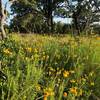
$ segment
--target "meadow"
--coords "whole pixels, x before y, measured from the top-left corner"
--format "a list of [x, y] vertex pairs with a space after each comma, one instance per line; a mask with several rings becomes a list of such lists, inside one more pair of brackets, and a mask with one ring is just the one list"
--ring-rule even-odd
[[58, 35], [51, 36], [45, 35], [32, 35], [30, 34], [26, 35], [14, 34], [9, 36], [7, 39], [0, 41], [0, 100], [100, 100], [100, 37], [98, 36], [83, 37], [75, 36], [75, 37], [68, 35], [63, 36], [63, 35], [58, 36]]

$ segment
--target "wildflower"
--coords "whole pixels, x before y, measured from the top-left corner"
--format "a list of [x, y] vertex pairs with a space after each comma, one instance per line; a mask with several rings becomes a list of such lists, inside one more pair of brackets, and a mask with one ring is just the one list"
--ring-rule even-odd
[[63, 95], [65, 97], [67, 97], [68, 94], [66, 93], [68, 92], [64, 92]]
[[26, 100], [27, 96], [24, 95], [23, 99]]
[[76, 72], [74, 70], [70, 70], [71, 75], [72, 74]]
[[50, 88], [48, 88], [48, 89], [50, 95], [54, 95], [54, 93], [52, 89]]
[[91, 82], [90, 85], [93, 86], [94, 86], [94, 82]]
[[48, 91], [45, 91], [44, 94], [47, 98], [50, 94]]
[[77, 56], [75, 53], [74, 57], [76, 58]]
[[53, 73], [50, 71], [47, 73], [50, 75]]
[[85, 75], [85, 79], [88, 79], [88, 77], [85, 73], [84, 77]]
[[56, 55], [58, 59], [60, 59], [60, 55], [56, 54], [58, 55]]
[[53, 90], [50, 94], [52, 97], [54, 94]]
[[45, 89], [44, 90], [44, 95], [48, 97], [49, 96], [54, 95], [54, 93], [52, 89], [51, 88], [47, 88]]
[[57, 71], [56, 75], [60, 75], [61, 74], [61, 70]]
[[32, 54], [31, 59], [34, 59], [34, 56]]
[[43, 100], [47, 100], [47, 96], [44, 96]]
[[29, 47], [25, 49], [29, 52], [32, 52], [32, 48], [30, 47]]
[[69, 72], [68, 71], [64, 71], [63, 74], [63, 75], [65, 78], [69, 76]]
[[26, 58], [24, 59], [28, 61], [30, 59], [28, 57], [24, 57]]
[[59, 67], [57, 67], [57, 72], [59, 69]]
[[98, 40], [100, 40], [100, 37], [95, 38]]
[[55, 66], [56, 65], [59, 63], [55, 62]]
[[50, 68], [50, 71], [54, 71], [56, 70], [51, 67]]
[[36, 54], [35, 53], [34, 58], [39, 58], [39, 56], [40, 55]]
[[12, 52], [8, 49], [4, 49], [3, 51], [5, 54], [12, 55]]
[[48, 56], [47, 54], [46, 59], [49, 59], [49, 55]]
[[83, 89], [80, 89], [79, 94], [79, 96], [82, 96], [83, 91], [81, 90]]
[[89, 76], [93, 76], [94, 72], [90, 72], [89, 75]]
[[61, 71], [64, 71], [64, 68], [62, 68]]
[[43, 52], [43, 55], [45, 55], [45, 52]]
[[86, 82], [86, 79], [84, 78], [82, 78], [82, 81]]
[[43, 59], [44, 61], [46, 57], [46, 56], [44, 54]]
[[35, 87], [37, 91], [40, 91], [41, 89], [40, 85], [38, 83]]
[[37, 48], [35, 48], [34, 51], [36, 54], [38, 52]]
[[59, 77], [58, 82], [59, 83], [61, 81]]
[[76, 87], [72, 87], [71, 89], [70, 87], [70, 92], [75, 95], [77, 96], [77, 88]]
[[69, 81], [72, 83], [74, 83], [77, 82], [73, 79]]

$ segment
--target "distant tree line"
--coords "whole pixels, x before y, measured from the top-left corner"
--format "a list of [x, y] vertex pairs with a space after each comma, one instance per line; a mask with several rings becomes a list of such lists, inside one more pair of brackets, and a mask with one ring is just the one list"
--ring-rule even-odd
[[[93, 31], [100, 34], [100, 0], [14, 0], [11, 6], [11, 13], [14, 17], [11, 21], [9, 26], [11, 31], [15, 32], [28, 33], [51, 33], [49, 34], [56, 33], [71, 33], [80, 35], [82, 33], [88, 34], [93, 33]], [[66, 23], [66, 24], [58, 22], [56, 24], [53, 19], [56, 15], [56, 17], [67, 18], [72, 18], [72, 22], [69, 24]], [[11, 1], [13, 0], [9, 0]]]

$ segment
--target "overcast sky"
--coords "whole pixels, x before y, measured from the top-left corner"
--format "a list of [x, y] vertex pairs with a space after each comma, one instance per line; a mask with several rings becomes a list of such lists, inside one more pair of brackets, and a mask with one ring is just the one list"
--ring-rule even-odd
[[7, 10], [10, 11], [10, 3], [9, 5], [8, 0], [1, 0], [3, 1], [3, 5], [5, 5], [7, 2]]

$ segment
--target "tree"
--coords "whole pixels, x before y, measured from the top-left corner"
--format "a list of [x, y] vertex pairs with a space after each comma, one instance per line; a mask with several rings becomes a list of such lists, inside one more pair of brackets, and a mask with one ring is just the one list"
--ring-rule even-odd
[[17, 0], [16, 3], [15, 1], [11, 7], [12, 14], [14, 15], [14, 18], [12, 19], [10, 27], [15, 31], [24, 32], [24, 33], [28, 33], [32, 32], [37, 33], [37, 32], [42, 33], [44, 31], [45, 33], [48, 28], [45, 27], [47, 26], [46, 23], [45, 18], [42, 12], [38, 6], [40, 4], [36, 3], [38, 2], [34, 0], [28, 1], [30, 0], [22, 0], [24, 1], [20, 0]]
[[6, 17], [6, 11], [3, 5], [2, 0], [0, 0], [0, 20], [1, 24], [0, 22], [1, 28], [1, 32], [0, 37], [1, 39], [6, 38], [6, 34], [4, 29], [4, 25]]
[[98, 16], [97, 18], [97, 14], [100, 10], [100, 1], [98, 0], [78, 0], [78, 3], [76, 7], [73, 12], [73, 16], [72, 16], [74, 24], [74, 28], [76, 29], [78, 34], [79, 34], [84, 31], [87, 33], [91, 28], [91, 24], [95, 22], [95, 17], [98, 23], [100, 19], [99, 18]]
[[32, 32], [36, 32], [37, 30], [37, 33], [39, 29], [41, 33], [41, 29], [44, 32], [53, 32], [53, 26], [54, 28], [53, 24], [54, 26], [53, 19], [54, 15], [53, 13], [55, 12], [56, 8], [60, 7], [59, 6], [59, 3], [63, 2], [65, 0], [30, 0], [32, 1], [26, 0], [17, 0], [17, 2], [13, 3], [13, 6], [12, 4], [11, 9], [13, 13], [14, 16], [15, 14], [15, 16], [12, 21], [11, 24], [11, 26], [16, 26], [14, 27], [20, 31], [29, 32], [29, 31]]
[[[100, 3], [99, 0], [30, 0], [16, 0], [11, 7], [11, 9], [13, 13], [14, 17], [12, 21], [11, 22], [11, 28], [12, 26], [15, 31], [17, 28], [17, 31], [22, 32], [26, 32], [45, 33], [49, 32], [50, 33], [54, 31], [54, 27], [55, 23], [53, 21], [53, 17], [56, 16], [64, 17], [68, 18], [72, 18], [73, 20], [73, 26], [74, 32], [75, 30], [78, 35], [82, 32], [88, 32], [88, 31], [91, 27], [91, 23], [93, 23], [94, 17], [92, 16], [96, 16], [97, 20], [99, 19], [96, 14], [100, 7], [99, 6]], [[72, 4], [73, 1], [77, 1], [77, 4]], [[72, 27], [71, 25], [70, 27]]]
[[16, 0], [9, 0], [8, 2], [7, 1], [5, 5], [3, 5], [3, 0], [0, 0], [0, 20], [1, 24], [0, 22], [1, 30], [0, 39], [3, 39], [7, 37], [6, 34], [4, 26], [5, 26], [5, 22], [7, 17], [7, 13], [8, 13], [6, 8], [8, 3], [10, 2], [12, 3]]
[[57, 11], [55, 10], [61, 6], [58, 5], [64, 2], [64, 0], [36, 0], [37, 2], [38, 7], [42, 13], [45, 18], [47, 25], [49, 29], [49, 32], [53, 32], [54, 28], [53, 18], [54, 16], [54, 12]]
[[13, 28], [16, 32], [16, 30], [22, 32], [31, 32], [32, 31], [32, 27], [35, 25], [33, 25], [34, 21], [33, 23], [33, 18], [37, 18], [36, 17], [38, 13], [38, 10], [35, 9], [35, 4], [34, 0], [28, 1], [30, 0], [18, 0], [14, 2], [11, 7], [12, 15], [13, 13], [14, 17], [11, 22], [11, 28], [13, 25]]

